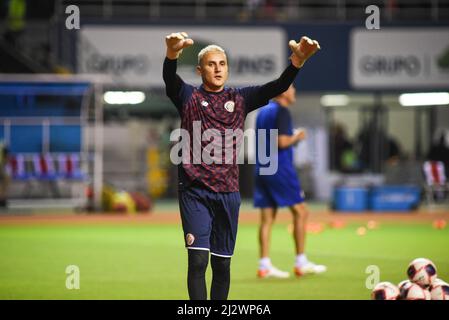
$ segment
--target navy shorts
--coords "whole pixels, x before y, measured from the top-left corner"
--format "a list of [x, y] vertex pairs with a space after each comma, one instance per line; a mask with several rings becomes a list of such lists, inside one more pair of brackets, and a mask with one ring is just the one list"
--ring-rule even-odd
[[301, 188], [299, 179], [297, 177], [295, 173], [285, 174], [282, 173], [278, 175], [260, 175], [256, 176], [255, 181], [254, 202], [254, 206], [260, 208], [273, 208], [291, 206], [304, 202], [304, 194]]
[[221, 193], [212, 192], [206, 189], [194, 187], [190, 187], [179, 191], [179, 201], [184, 237], [185, 245], [187, 249], [205, 250], [209, 251], [213, 255], [224, 257], [230, 257], [233, 255], [237, 233], [239, 211], [241, 200], [239, 192]]

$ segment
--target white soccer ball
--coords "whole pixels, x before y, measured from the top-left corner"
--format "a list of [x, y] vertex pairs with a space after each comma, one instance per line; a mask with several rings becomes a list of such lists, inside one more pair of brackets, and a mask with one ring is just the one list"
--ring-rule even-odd
[[407, 283], [403, 284], [400, 295], [402, 300], [431, 300], [431, 296], [429, 291], [428, 290], [423, 288], [417, 284], [415, 283], [409, 282], [411, 283]]
[[371, 295], [371, 299], [374, 300], [397, 300], [397, 299], [399, 295], [399, 289], [393, 284], [389, 282], [379, 282], [374, 288]]
[[436, 279], [431, 286], [430, 292], [432, 301], [433, 300], [449, 300], [449, 284], [440, 279]]
[[400, 292], [400, 294], [399, 299], [404, 300], [405, 298], [405, 293], [413, 283], [409, 280], [403, 280], [398, 284], [398, 288]]
[[429, 289], [430, 289], [434, 286], [440, 283], [444, 283], [447, 284], [447, 282], [439, 278], [436, 278], [432, 283], [432, 284]]
[[417, 258], [410, 263], [407, 269], [407, 274], [410, 280], [424, 288], [425, 288], [431, 285], [433, 281], [437, 278], [437, 270], [435, 264], [431, 260], [424, 258]]

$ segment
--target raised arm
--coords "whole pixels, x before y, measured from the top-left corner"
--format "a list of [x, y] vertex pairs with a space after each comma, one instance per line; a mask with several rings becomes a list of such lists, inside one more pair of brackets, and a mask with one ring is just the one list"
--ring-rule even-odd
[[164, 61], [163, 68], [163, 78], [166, 88], [166, 94], [172, 101], [179, 110], [181, 109], [183, 97], [184, 93], [183, 94], [183, 89], [185, 85], [182, 79], [176, 74], [177, 64], [177, 59], [181, 54], [184, 48], [190, 47], [193, 43], [193, 40], [188, 38], [188, 35], [184, 32], [179, 33], [173, 33], [167, 36], [165, 40], [166, 42], [166, 57]]
[[284, 71], [279, 78], [276, 79], [261, 86], [243, 88], [242, 91], [246, 101], [247, 112], [250, 112], [267, 104], [269, 100], [279, 95], [288, 89], [288, 88], [293, 82], [299, 70], [304, 64], [316, 51], [320, 49], [318, 42], [307, 37], [302, 37], [299, 43], [293, 40], [288, 43], [292, 52], [290, 57], [291, 63]]

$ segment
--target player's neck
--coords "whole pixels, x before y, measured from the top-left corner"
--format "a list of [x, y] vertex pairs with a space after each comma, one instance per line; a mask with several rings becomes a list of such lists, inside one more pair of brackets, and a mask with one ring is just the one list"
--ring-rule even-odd
[[288, 107], [288, 103], [283, 99], [281, 98], [277, 98], [279, 99], [275, 99], [275, 101], [279, 106], [287, 108]]
[[202, 85], [204, 91], [212, 93], [218, 93], [224, 90], [224, 85], [219, 87], [214, 86], [210, 86], [204, 83]]

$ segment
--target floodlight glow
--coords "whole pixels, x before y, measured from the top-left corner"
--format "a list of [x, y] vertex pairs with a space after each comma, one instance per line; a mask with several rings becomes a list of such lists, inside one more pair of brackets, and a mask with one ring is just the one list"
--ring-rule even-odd
[[320, 100], [321, 104], [324, 106], [330, 107], [335, 106], [346, 106], [349, 102], [349, 97], [346, 95], [341, 94], [338, 94], [334, 95], [323, 95]]
[[399, 103], [403, 106], [423, 106], [444, 105], [449, 105], [449, 92], [430, 92], [428, 93], [407, 93], [399, 95]]
[[146, 97], [144, 92], [138, 91], [108, 91], [104, 93], [104, 101], [109, 104], [133, 104], [131, 105], [143, 103], [142, 102], [146, 100], [145, 99]]

